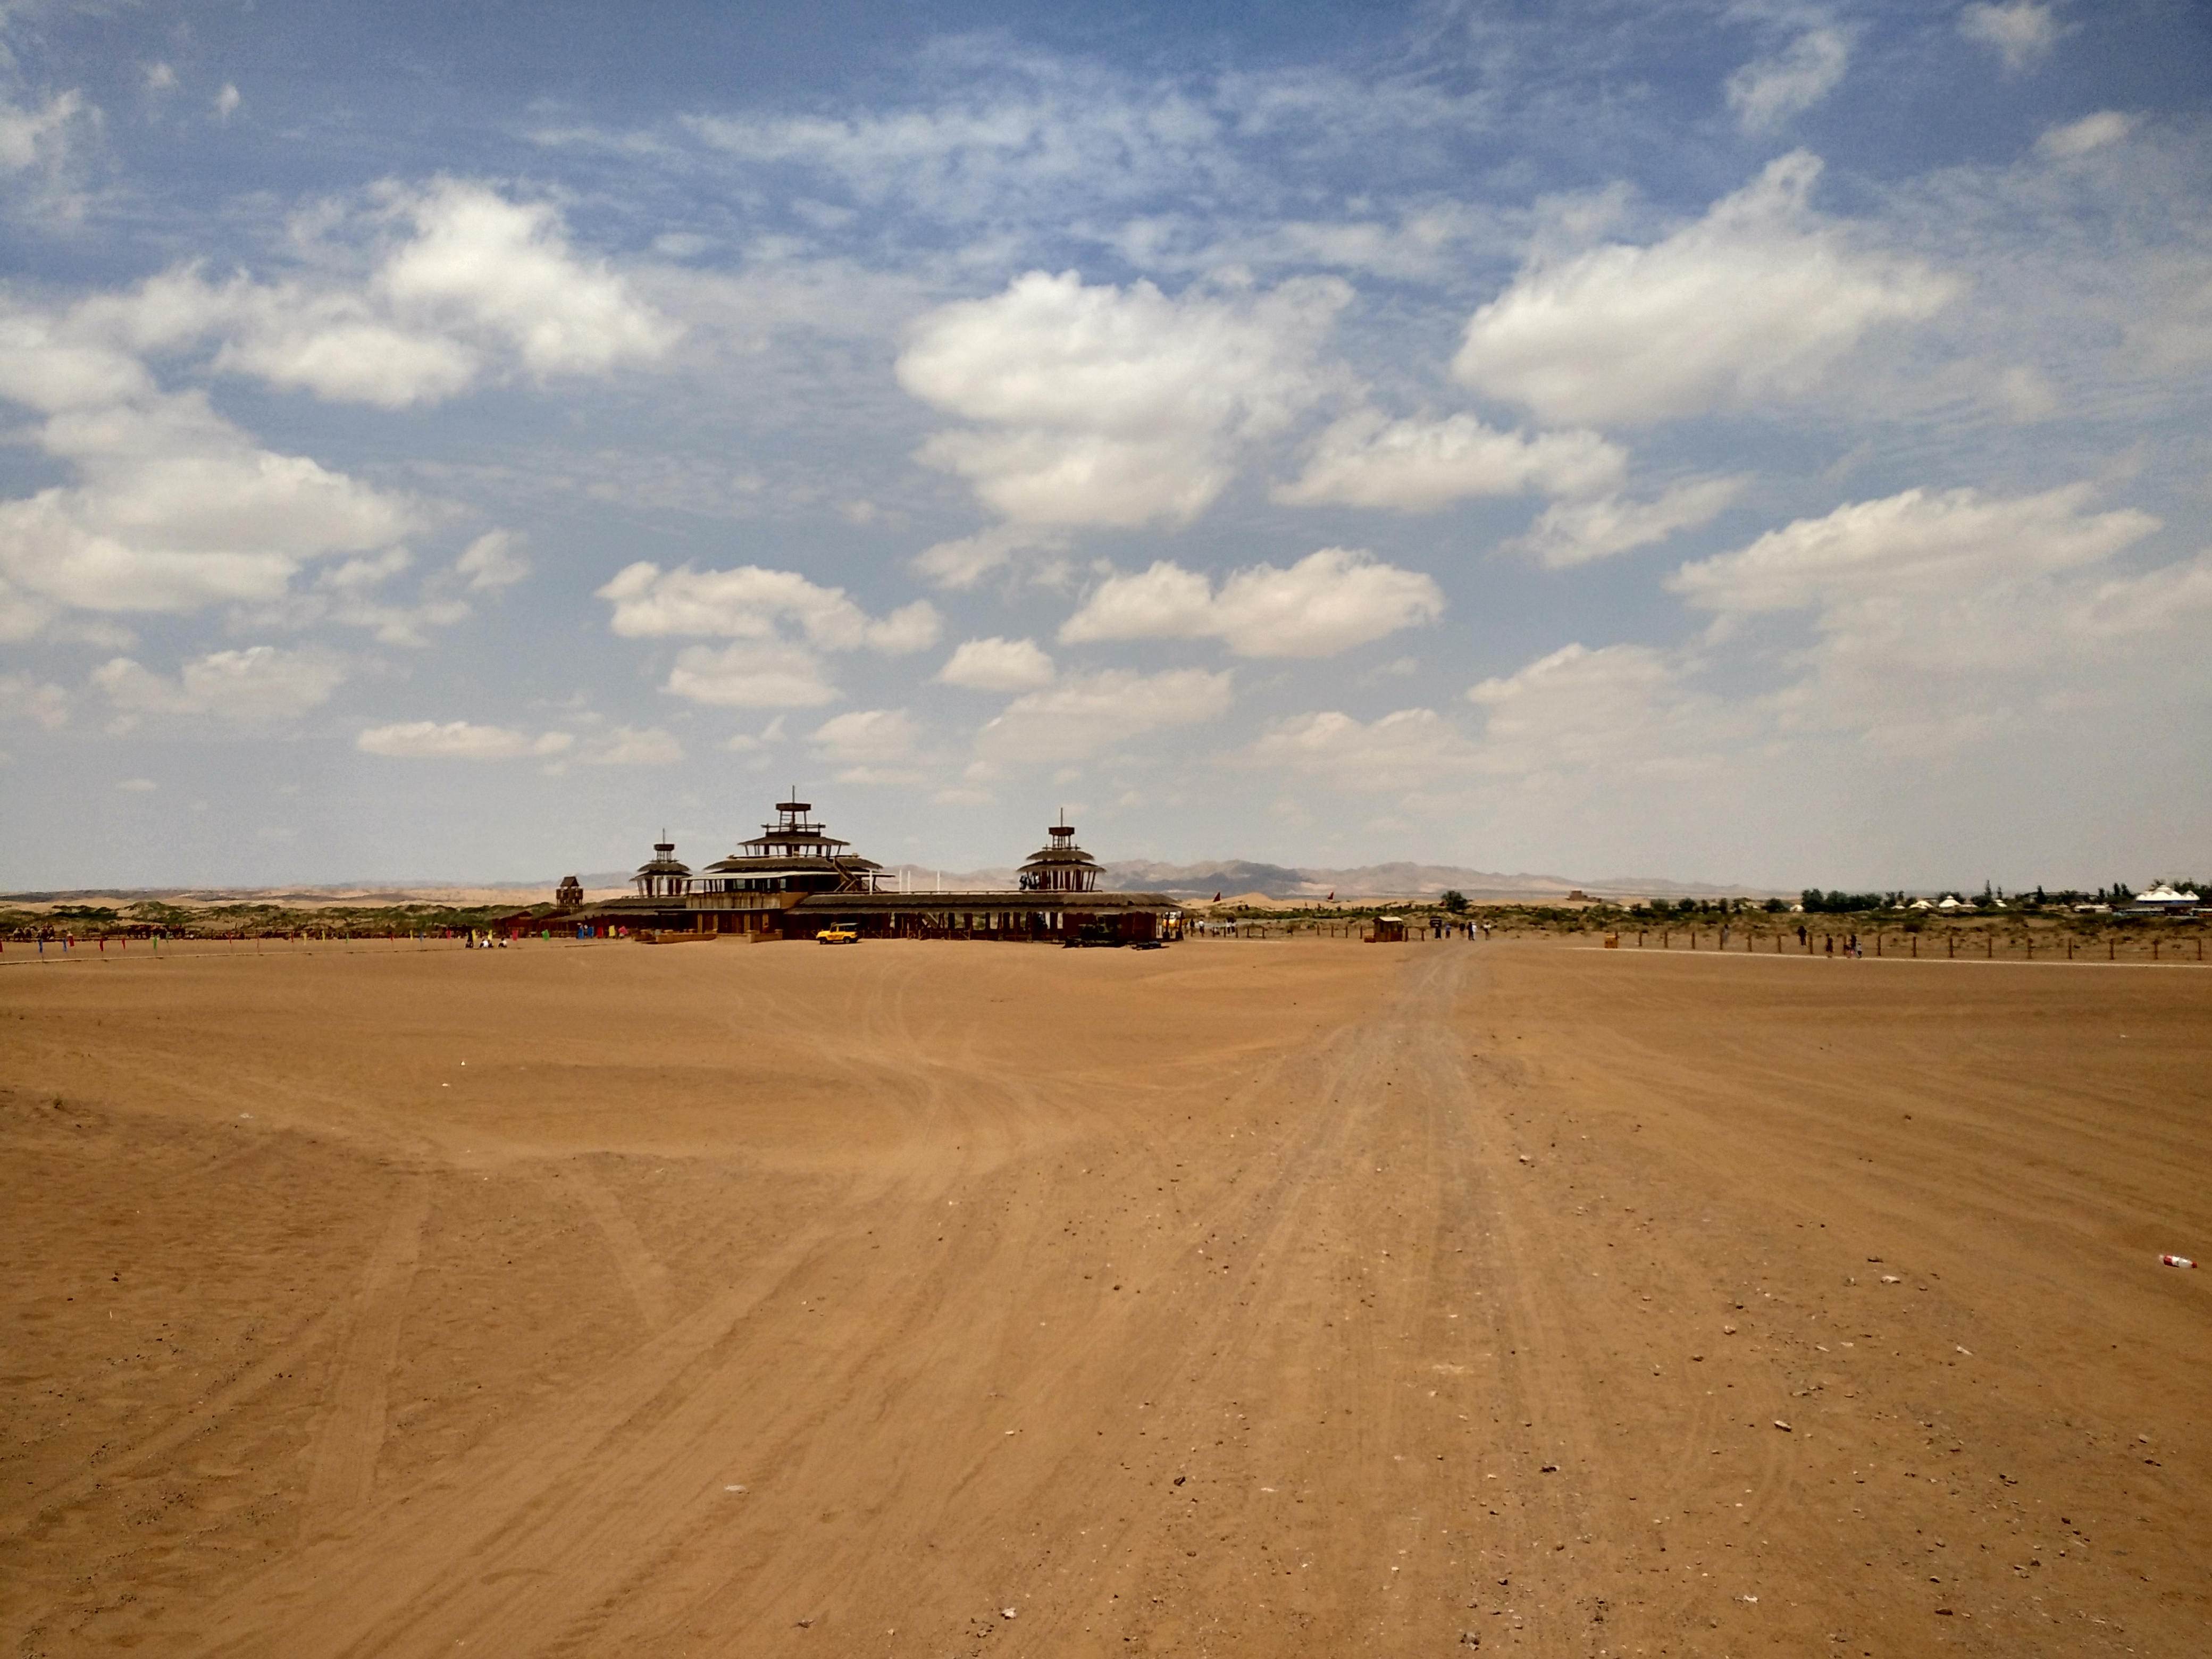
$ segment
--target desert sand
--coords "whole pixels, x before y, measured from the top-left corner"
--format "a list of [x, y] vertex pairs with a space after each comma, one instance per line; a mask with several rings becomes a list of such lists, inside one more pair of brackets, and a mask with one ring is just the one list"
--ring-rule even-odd
[[10, 1655], [1066, 1655], [2200, 1653], [2212, 1650], [2212, 1273], [2161, 1267], [2160, 1252], [2212, 1253], [2212, 972], [2166, 969], [1617, 952], [1568, 944], [1219, 943], [1141, 954], [993, 945], [205, 948], [0, 965], [0, 1625]]

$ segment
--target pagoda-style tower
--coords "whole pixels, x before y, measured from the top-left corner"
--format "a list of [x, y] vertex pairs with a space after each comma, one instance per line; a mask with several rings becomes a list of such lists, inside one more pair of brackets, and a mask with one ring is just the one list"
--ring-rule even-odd
[[823, 825], [811, 817], [811, 805], [796, 799], [795, 792], [791, 799], [775, 804], [777, 822], [763, 827], [763, 834], [741, 842], [738, 852], [707, 867], [699, 884], [700, 892], [769, 891], [872, 893], [879, 865], [850, 853], [848, 842], [828, 835]]
[[1036, 852], [1020, 867], [1020, 884], [1022, 890], [1050, 892], [1089, 892], [1097, 890], [1102, 871], [1096, 860], [1075, 844], [1073, 828], [1064, 822], [1064, 813], [1060, 823], [1048, 828], [1049, 843]]
[[665, 840], [653, 845], [654, 858], [639, 868], [633, 878], [640, 897], [656, 898], [660, 897], [680, 898], [689, 893], [692, 874], [688, 866], [675, 859], [673, 842]]

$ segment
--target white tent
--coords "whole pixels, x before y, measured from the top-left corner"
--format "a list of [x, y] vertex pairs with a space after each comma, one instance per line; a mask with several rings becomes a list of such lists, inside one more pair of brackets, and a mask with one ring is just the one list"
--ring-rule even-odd
[[2139, 906], [2160, 908], [2180, 908], [2195, 907], [2199, 902], [2199, 896], [2192, 891], [2179, 891], [2168, 884], [2160, 883], [2136, 896], [2135, 903]]

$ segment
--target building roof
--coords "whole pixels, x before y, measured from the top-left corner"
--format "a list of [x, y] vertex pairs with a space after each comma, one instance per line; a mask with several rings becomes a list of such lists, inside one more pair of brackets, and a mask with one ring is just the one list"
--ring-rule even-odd
[[654, 844], [654, 858], [639, 867], [634, 878], [652, 876], [675, 876], [688, 877], [691, 872], [689, 866], [674, 858], [673, 842], [664, 841]]
[[826, 835], [823, 826], [811, 819], [811, 804], [799, 800], [794, 797], [775, 805], [777, 822], [763, 825], [763, 834], [740, 843], [742, 847], [761, 848], [763, 854], [773, 851], [831, 857], [851, 843]]
[[830, 836], [817, 826], [800, 828], [783, 828], [763, 826], [766, 834], [741, 842], [740, 847], [830, 856], [851, 845], [847, 841]]
[[1036, 888], [1091, 890], [1103, 873], [1097, 860], [1073, 842], [1074, 829], [1063, 821], [1048, 828], [1048, 844], [1031, 854], [1020, 868], [1024, 885]]
[[[879, 864], [858, 855], [808, 853], [758, 855], [739, 853], [706, 866], [704, 874], [754, 874], [814, 871], [848, 874], [873, 872], [883, 868]], [[835, 842], [841, 848], [848, 843]]]
[[808, 893], [792, 909], [810, 915], [908, 914], [948, 911], [1026, 911], [1046, 910], [1095, 914], [1135, 910], [1181, 911], [1184, 902], [1162, 893], [991, 890], [961, 892], [899, 894], [885, 892]]

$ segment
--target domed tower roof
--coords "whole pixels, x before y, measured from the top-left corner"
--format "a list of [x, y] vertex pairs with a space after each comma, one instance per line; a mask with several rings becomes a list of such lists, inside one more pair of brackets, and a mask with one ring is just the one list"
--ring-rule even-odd
[[688, 891], [691, 872], [688, 866], [675, 859], [673, 842], [665, 839], [653, 844], [654, 858], [639, 867], [633, 878], [641, 896], [680, 896]]
[[1073, 842], [1074, 829], [1065, 822], [1048, 827], [1048, 844], [1032, 854], [1021, 867], [1020, 878], [1023, 889], [1046, 891], [1079, 892], [1097, 890], [1102, 871], [1096, 860]]

